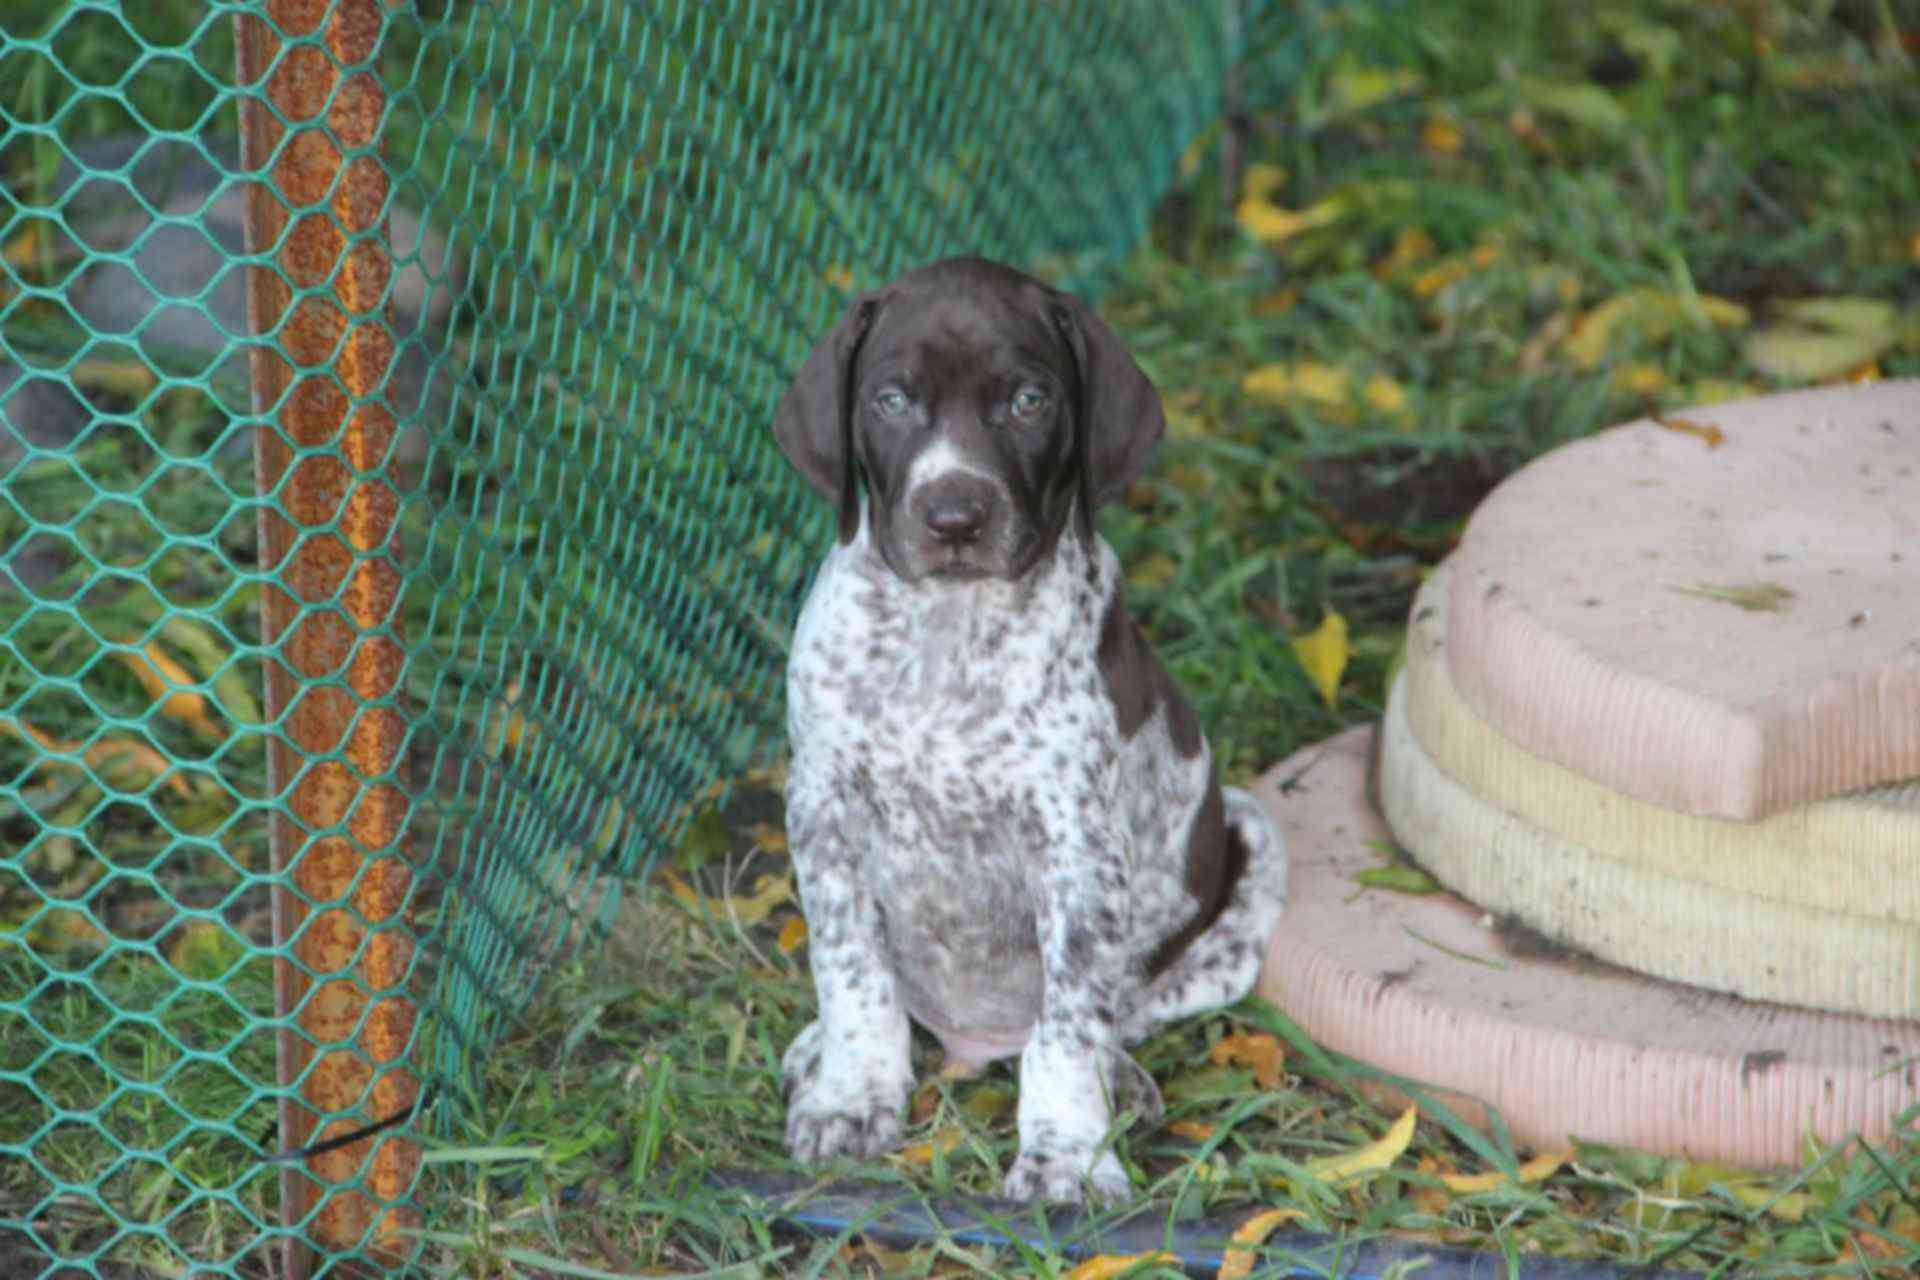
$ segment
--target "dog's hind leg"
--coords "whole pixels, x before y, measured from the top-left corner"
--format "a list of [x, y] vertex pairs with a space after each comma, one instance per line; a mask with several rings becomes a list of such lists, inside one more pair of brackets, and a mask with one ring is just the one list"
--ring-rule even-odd
[[1288, 862], [1284, 841], [1268, 814], [1250, 794], [1237, 788], [1223, 788], [1227, 822], [1248, 851], [1247, 866], [1219, 918], [1148, 984], [1121, 1024], [1122, 1043], [1137, 1042], [1165, 1023], [1229, 1004], [1245, 995], [1254, 985], [1276, 922], [1286, 905]]

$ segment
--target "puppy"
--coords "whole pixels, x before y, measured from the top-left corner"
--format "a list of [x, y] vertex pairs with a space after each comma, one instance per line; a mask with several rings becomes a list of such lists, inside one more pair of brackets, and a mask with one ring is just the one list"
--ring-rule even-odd
[[1286, 861], [1280, 834], [1249, 795], [1219, 788], [1197, 719], [1126, 613], [1116, 556], [1094, 530], [1093, 513], [1140, 475], [1164, 427], [1158, 393], [1109, 329], [1082, 303], [1002, 265], [966, 257], [934, 263], [854, 301], [805, 362], [772, 424], [778, 447], [838, 513], [838, 541], [813, 582], [793, 639], [788, 672], [790, 842], [809, 930], [819, 1014], [784, 1055], [790, 1149], [804, 1163], [894, 1148], [910, 1087], [909, 1018], [941, 1040], [951, 1067], [1020, 1056], [1019, 1154], [1003, 1183], [1007, 1196], [1063, 1201], [1126, 1196], [1129, 1178], [1106, 1144], [1117, 1109], [1157, 1121], [1159, 1091], [1124, 1048], [1165, 1022], [1238, 999], [1251, 987], [1284, 899]]

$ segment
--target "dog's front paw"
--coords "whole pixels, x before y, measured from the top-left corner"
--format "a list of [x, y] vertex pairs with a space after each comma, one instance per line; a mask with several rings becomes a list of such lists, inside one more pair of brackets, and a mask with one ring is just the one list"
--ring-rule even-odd
[[816, 1020], [801, 1033], [783, 1059], [783, 1073], [789, 1096], [786, 1136], [790, 1153], [803, 1164], [818, 1165], [841, 1156], [868, 1158], [887, 1153], [899, 1145], [902, 1117], [911, 1085], [910, 1079], [885, 1069], [882, 1063], [842, 1054], [834, 1062], [822, 1051], [823, 1025]]
[[1039, 1150], [1023, 1149], [1004, 1179], [1003, 1194], [1010, 1199], [1064, 1203], [1112, 1203], [1130, 1198], [1132, 1185], [1118, 1159], [1110, 1152], [1098, 1152], [1093, 1149]]
[[796, 1098], [789, 1110], [786, 1129], [788, 1146], [794, 1158], [807, 1165], [821, 1165], [843, 1155], [863, 1159], [884, 1155], [899, 1146], [903, 1099], [890, 1102], [872, 1101], [870, 1105], [857, 1103], [851, 1106], [811, 1105], [807, 1099]]

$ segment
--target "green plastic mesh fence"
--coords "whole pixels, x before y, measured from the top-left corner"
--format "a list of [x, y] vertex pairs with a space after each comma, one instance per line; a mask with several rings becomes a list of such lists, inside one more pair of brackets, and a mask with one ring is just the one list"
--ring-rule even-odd
[[326, 1259], [404, 1254], [420, 1162], [406, 1124], [321, 1155], [264, 1163], [269, 1153], [407, 1115], [430, 1082], [453, 1083], [531, 996], [541, 972], [609, 917], [619, 887], [675, 842], [698, 797], [776, 742], [785, 631], [828, 526], [768, 444], [765, 424], [784, 381], [848, 294], [934, 255], [983, 251], [1082, 285], [1136, 240], [1181, 151], [1217, 112], [1244, 4], [1153, 0], [646, 0], [261, 0], [245, 6], [187, 0], [12, 0], [0, 8], [0, 1273], [250, 1272], [289, 1241]]

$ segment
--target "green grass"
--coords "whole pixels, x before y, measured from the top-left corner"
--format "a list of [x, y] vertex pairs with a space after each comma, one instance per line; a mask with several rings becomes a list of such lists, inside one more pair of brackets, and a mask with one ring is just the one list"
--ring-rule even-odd
[[[1117, 272], [1102, 307], [1162, 387], [1174, 424], [1150, 474], [1102, 523], [1129, 568], [1133, 607], [1202, 714], [1227, 775], [1241, 780], [1339, 728], [1375, 717], [1412, 591], [1492, 483], [1544, 449], [1647, 410], [1798, 383], [1755, 365], [1749, 343], [1801, 298], [1866, 297], [1893, 305], [1880, 330], [1839, 336], [1887, 376], [1919, 374], [1920, 97], [1910, 56], [1920, 16], [1893, 2], [1688, 4], [1606, 0], [1576, 22], [1552, 6], [1433, 0], [1315, 16], [1319, 60], [1299, 84], [1247, 74], [1244, 159], [1284, 171], [1270, 200], [1325, 220], [1280, 244], [1249, 237], [1224, 186], [1225, 124], [1201, 141], [1144, 246]], [[484, 1057], [477, 1081], [446, 1087], [433, 1120], [424, 1262], [432, 1273], [486, 1276], [738, 1268], [740, 1274], [1064, 1274], [1059, 1256], [938, 1244], [898, 1253], [794, 1236], [705, 1180], [716, 1169], [786, 1172], [776, 1061], [812, 1009], [804, 956], [777, 945], [791, 907], [743, 929], [646, 884], [631, 889], [603, 953], [558, 967], [518, 1028]], [[1166, 1128], [1116, 1138], [1141, 1195], [1169, 1222], [1287, 1204], [1322, 1231], [1763, 1275], [1903, 1275], [1920, 1268], [1920, 1138], [1810, 1152], [1802, 1168], [1750, 1175], [1587, 1144], [1545, 1184], [1454, 1196], [1437, 1177], [1519, 1157], [1428, 1112], [1392, 1170], [1352, 1188], [1326, 1187], [1305, 1163], [1377, 1137], [1392, 1117], [1367, 1101], [1367, 1069], [1312, 1049], [1279, 1011], [1250, 1005], [1166, 1031], [1140, 1050], [1190, 1137]], [[59, 935], [71, 918], [24, 904], [81, 902], [103, 876], [138, 866], [151, 830], [56, 768], [38, 768], [0, 801], [0, 831], [88, 831], [93, 843], [44, 839], [21, 870], [0, 873], [0, 905], [55, 965], [0, 950], [0, 990], [38, 990], [44, 1030], [0, 1029], [0, 1069], [31, 1074], [34, 1088], [6, 1085], [0, 1140], [23, 1142], [47, 1103], [79, 1114], [105, 1105], [103, 1073], [46, 1045], [93, 1036], [116, 1075], [149, 1082], [114, 1099], [99, 1126], [61, 1125], [35, 1145], [61, 1185], [78, 1185], [120, 1147], [172, 1157], [125, 1163], [97, 1192], [61, 1199], [57, 1239], [82, 1254], [106, 1238], [108, 1208], [154, 1232], [116, 1245], [114, 1260], [161, 1270], [243, 1254], [278, 1191], [240, 1143], [180, 1149], [183, 1115], [265, 1132], [272, 1058], [251, 1012], [267, 1007], [261, 964], [214, 964], [184, 996], [161, 954], [190, 969], [158, 926], [110, 963]], [[213, 526], [198, 503], [211, 479], [245, 493], [245, 463], [211, 451], [227, 420], [212, 396], [176, 389], [152, 399], [109, 375], [88, 394], [200, 467], [168, 469], [128, 432], [98, 431], [72, 463], [46, 464], [15, 492], [28, 515], [56, 521], [109, 473], [141, 488], [150, 517], [105, 501], [83, 529], [102, 564], [139, 564], [154, 522], [244, 547], [248, 521]], [[1014, 1079], [1002, 1070], [977, 1081], [927, 1083], [916, 1096], [911, 1141], [930, 1155], [843, 1170], [929, 1197], [991, 1193], [1013, 1154]], [[219, 779], [156, 803], [204, 851], [167, 892], [209, 913], [265, 858], [251, 808], [263, 791], [257, 742], [215, 751], [175, 723], [166, 744]], [[0, 702], [63, 739], [144, 711], [141, 686], [67, 620], [43, 615], [14, 632], [35, 670], [0, 670]], [[243, 638], [257, 604], [184, 552], [96, 606], [101, 631], [144, 633], [171, 604], [201, 609]], [[705, 814], [675, 868], [709, 895], [741, 897], [787, 865], [742, 832], [763, 808]], [[1352, 624], [1354, 656], [1329, 707], [1289, 646], [1332, 610]], [[1211, 1062], [1210, 1047], [1232, 1032], [1273, 1034], [1290, 1047], [1282, 1088], [1261, 1089], [1248, 1068]], [[1272, 364], [1341, 371], [1352, 397], [1263, 399], [1244, 380]], [[1670, 301], [1622, 322], [1591, 353], [1570, 342], [1578, 318], [1635, 289]], [[40, 1202], [46, 1182], [16, 1162], [0, 1168], [0, 1221]], [[119, 74], [90, 16], [62, 54]], [[155, 1046], [156, 1025], [194, 1052], [232, 1045], [224, 1067]], [[44, 675], [85, 677], [90, 699], [29, 691]], [[459, 637], [450, 667], [492, 670], [498, 657]], [[1376, 377], [1399, 389], [1405, 408], [1384, 412], [1362, 390]], [[45, 139], [14, 157], [44, 182], [52, 149]], [[1704, 298], [1745, 308], [1744, 326], [1712, 324]], [[41, 75], [18, 91], [26, 105], [67, 90]], [[499, 708], [461, 702], [471, 731]], [[220, 673], [252, 679], [253, 659], [232, 658]], [[27, 335], [58, 347], [57, 316]], [[507, 557], [539, 531], [507, 528]], [[172, 102], [143, 81], [136, 105]], [[9, 768], [30, 753], [0, 741]]]

